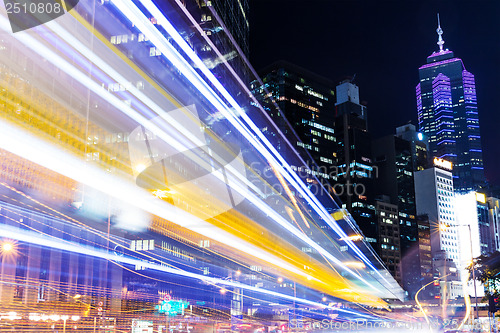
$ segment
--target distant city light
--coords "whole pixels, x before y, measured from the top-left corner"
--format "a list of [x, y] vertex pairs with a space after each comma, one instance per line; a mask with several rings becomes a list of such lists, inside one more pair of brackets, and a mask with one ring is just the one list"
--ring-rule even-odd
[[422, 133], [418, 133], [417, 136], [418, 140], [422, 141], [423, 139], [423, 134]]
[[341, 241], [349, 240], [354, 241], [362, 240], [363, 238], [363, 236], [361, 235], [354, 235], [346, 237], [345, 237], [338, 239]]
[[452, 162], [439, 158], [435, 157], [433, 161], [434, 166], [437, 166], [448, 170], [452, 170]]
[[439, 223], [439, 228], [441, 231], [445, 231], [449, 228], [448, 227], [446, 224], [442, 223], [440, 225]]
[[344, 263], [346, 266], [355, 268], [362, 269], [366, 267], [366, 265], [362, 262], [357, 261], [354, 261], [350, 262], [344, 262]]

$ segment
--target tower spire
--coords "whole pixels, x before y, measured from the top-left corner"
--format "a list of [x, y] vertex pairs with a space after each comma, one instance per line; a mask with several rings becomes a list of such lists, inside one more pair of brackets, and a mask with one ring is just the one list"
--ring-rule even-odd
[[442, 37], [443, 31], [440, 25], [440, 22], [439, 13], [437, 13], [438, 25], [438, 27], [436, 31], [438, 35], [438, 41], [437, 43], [439, 47], [439, 52], [443, 52], [443, 46], [445, 42], [444, 41]]

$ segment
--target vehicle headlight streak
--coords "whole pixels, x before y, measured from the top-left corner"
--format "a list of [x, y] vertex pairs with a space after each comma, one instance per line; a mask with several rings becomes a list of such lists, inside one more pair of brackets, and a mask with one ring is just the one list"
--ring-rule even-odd
[[85, 165], [76, 157], [62, 153], [57, 149], [33, 136], [27, 134], [0, 121], [0, 148], [4, 149], [58, 173], [99, 190], [111, 196], [121, 193], [120, 200], [128, 204], [139, 207], [155, 215], [160, 216], [175, 223], [246, 253], [250, 253], [270, 263], [308, 279], [309, 275], [293, 266], [271, 255], [259, 248], [245, 242], [231, 234], [219, 229], [215, 232], [210, 232], [215, 228], [211, 224], [165, 202], [151, 199], [150, 193], [89, 165]]
[[[168, 55], [167, 60], [180, 70], [185, 77], [212, 103], [217, 110], [221, 112], [273, 166], [296, 188], [323, 217], [342, 238], [347, 236], [339, 226], [331, 223], [331, 217], [293, 171], [287, 163], [264, 136], [236, 102], [218, 81], [175, 29], [151, 1], [145, 1], [141, 2], [150, 12], [172, 37], [176, 42], [210, 81], [238, 112], [237, 116], [233, 115], [231, 111], [220, 98], [173, 47], [166, 39], [152, 24], [142, 12], [132, 2], [119, 0], [112, 3], [117, 7], [164, 55]], [[342, 268], [375, 290], [379, 290], [343, 264], [336, 258], [313, 241], [306, 237], [295, 228], [290, 226], [285, 219], [288, 230], [292, 231], [294, 235], [306, 242]], [[267, 146], [289, 170], [295, 179], [291, 179], [290, 174], [276, 161], [274, 157], [255, 137], [250, 131], [237, 117], [238, 115], [246, 119], [249, 125]], [[345, 242], [351, 244], [355, 252], [378, 274], [388, 283], [386, 279], [379, 273], [373, 265], [355, 245], [352, 241]], [[284, 219], [273, 211], [273, 219]], [[312, 203], [311, 197], [317, 202]], [[302, 188], [306, 189], [307, 193]]]
[[[248, 116], [222, 85], [215, 77], [163, 14], [150, 0], [141, 1], [141, 3], [182, 49], [236, 111], [236, 115], [228, 108], [199, 75], [173, 47], [132, 2], [124, 0], [116, 0], [112, 3], [132, 22], [139, 28], [162, 53], [171, 56], [175, 56], [175, 64], [169, 56], [167, 59], [172, 62], [192, 84], [196, 86], [199, 90], [247, 139], [274, 167], [281, 171], [282, 175], [292, 184], [340, 237], [347, 237], [345, 233], [331, 217], [302, 181]], [[351, 240], [346, 242], [370, 268], [374, 270], [384, 281], [388, 282]], [[254, 132], [252, 133], [237, 117], [241, 116]], [[258, 136], [265, 146], [254, 137]]]
[[[100, 190], [112, 196], [116, 195], [117, 190], [112, 188], [117, 185], [118, 181], [112, 182], [116, 185], [112, 185], [105, 178], [97, 174], [99, 170], [94, 170], [94, 180], [88, 167], [75, 173], [75, 170], [82, 169], [80, 160], [68, 160], [72, 157], [62, 155], [55, 149], [42, 144], [38, 141], [38, 149], [30, 149], [38, 139], [29, 136], [4, 124], [0, 123], [2, 130], [0, 137], [10, 132], [3, 140], [2, 148], [75, 180]], [[243, 245], [241, 240], [228, 233], [227, 234], [207, 232], [212, 225], [172, 206], [172, 211], [165, 209], [158, 210], [145, 202], [151, 202], [151, 195], [146, 191], [143, 198], [144, 202], [140, 204], [130, 195], [128, 202], [133, 205], [143, 208], [151, 213], [165, 218], [187, 228], [231, 246], [246, 253], [257, 251], [262, 258], [270, 263], [307, 278], [311, 278], [308, 274], [274, 257], [259, 249], [248, 244]], [[26, 34], [21, 32], [15, 36], [29, 47], [63, 70], [68, 72], [106, 100], [122, 110], [129, 116], [140, 123], [151, 124], [147, 121], [143, 121], [142, 116], [138, 115], [124, 103], [108, 92], [104, 90], [95, 82], [74, 68], [63, 59], [48, 50], [40, 43]], [[154, 126], [151, 130], [173, 145], [183, 148], [179, 143], [152, 124]], [[118, 192], [137, 195], [140, 189], [134, 186], [129, 186]], [[0, 28], [6, 29], [6, 19], [0, 18]], [[46, 151], [46, 156], [52, 156], [51, 160], [37, 154], [41, 151]], [[179, 218], [182, 211], [185, 219]], [[95, 179], [103, 179], [96, 183]], [[103, 188], [103, 184], [107, 184], [107, 188]], [[67, 164], [61, 163], [67, 160]]]
[[186, 277], [208, 282], [217, 285], [223, 285], [231, 287], [240, 288], [251, 291], [281, 298], [327, 309], [335, 310], [368, 318], [375, 318], [372, 316], [334, 307], [330, 307], [322, 303], [312, 301], [305, 299], [292, 296], [245, 284], [239, 282], [210, 277], [165, 266], [124, 256], [117, 256], [106, 251], [97, 250], [93, 248], [84, 246], [66, 241], [58, 241], [57, 239], [41, 236], [33, 232], [29, 232], [5, 225], [0, 225], [1, 235], [7, 238], [51, 248], [85, 255], [126, 264], [145, 267], [154, 270]]
[[[289, 222], [282, 217], [273, 210], [259, 198], [249, 191], [243, 186], [236, 187], [237, 182], [231, 182], [231, 187], [247, 198], [263, 211], [272, 216], [274, 220], [278, 222], [281, 226], [309, 245], [313, 247], [326, 256], [336, 264], [346, 270], [372, 288], [375, 287], [359, 275], [342, 264], [340, 260], [331, 255], [331, 254], [294, 227], [290, 226]], [[51, 22], [47, 25], [67, 42], [105, 72], [108, 75], [118, 82], [124, 84], [128, 81], [112, 68], [104, 61], [98, 57], [63, 29], [54, 22]], [[137, 89], [131, 86], [130, 91], [135, 95], [149, 107], [162, 116], [166, 114], [161, 108]], [[162, 130], [158, 135], [170, 143], [174, 142], [178, 143], [178, 147], [184, 147], [180, 142], [169, 136]], [[182, 128], [182, 126], [171, 117], [165, 117], [175, 128]], [[248, 180], [238, 173], [237, 175], [239, 180], [244, 179], [247, 186]], [[216, 175], [223, 181], [223, 175], [219, 172], [213, 174]], [[106, 92], [108, 102], [112, 94]], [[199, 142], [194, 138], [196, 144], [200, 145], [204, 143]], [[78, 70], [72, 68], [71, 74]], [[37, 46], [34, 50], [39, 50], [39, 46]], [[129, 112], [135, 112], [131, 108]], [[193, 136], [189, 137], [193, 140]], [[187, 134], [189, 132], [183, 131]], [[56, 56], [54, 53], [52, 56]]]
[[[41, 55], [56, 66], [74, 77], [104, 99], [119, 109], [124, 111], [126, 115], [146, 127], [167, 142], [179, 150], [183, 150], [184, 146], [172, 137], [163, 131], [158, 127], [152, 124], [112, 94], [104, 90], [97, 83], [68, 63], [58, 55], [49, 50], [44, 46], [33, 38], [23, 33], [21, 33], [15, 36], [33, 50]], [[314, 248], [327, 257], [333, 262], [363, 282], [371, 288], [376, 289], [374, 286], [346, 266], [339, 260], [294, 227], [290, 226], [289, 222], [282, 217], [273, 210], [252, 193], [248, 191], [245, 187], [239, 186], [234, 183], [232, 187], [250, 200], [263, 211], [272, 216], [274, 220], [297, 237]], [[98, 63], [99, 67], [107, 69], [107, 74], [114, 78], [119, 82], [127, 82], [124, 78], [96, 56], [91, 56], [92, 52], [83, 46], [76, 43], [82, 51], [86, 51], [83, 55], [88, 55], [89, 59]], [[136, 89], [132, 90], [138, 97], [145, 98], [147, 103], [158, 112], [166, 113], [144, 95]], [[286, 269], [307, 277], [312, 278], [303, 272], [290, 267]], [[62, 33], [62, 29], [58, 29], [56, 23], [49, 24], [54, 27], [58, 33]], [[223, 181], [223, 175], [219, 172], [213, 174]], [[181, 125], [170, 118], [178, 127]], [[207, 236], [214, 238], [212, 234]], [[2, 23], [5, 23], [5, 18]], [[66, 33], [69, 40], [71, 40]]]

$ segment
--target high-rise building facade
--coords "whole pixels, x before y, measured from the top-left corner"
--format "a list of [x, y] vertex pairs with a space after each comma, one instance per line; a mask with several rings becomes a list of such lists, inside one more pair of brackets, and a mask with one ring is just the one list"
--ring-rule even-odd
[[[455, 198], [456, 219], [458, 232], [458, 242], [460, 250], [460, 264], [458, 267], [461, 271], [462, 275], [467, 276], [469, 273], [467, 269], [473, 259], [482, 255], [487, 256], [495, 252], [494, 243], [492, 236], [492, 228], [494, 227], [489, 220], [489, 213], [487, 197], [484, 193], [473, 191], [466, 193], [456, 193]], [[467, 286], [469, 295], [484, 296], [484, 287], [480, 284], [468, 281]]]
[[[448, 276], [440, 281], [439, 292], [442, 298], [451, 299], [463, 295], [458, 268], [461, 267], [461, 249], [459, 241], [459, 230], [454, 207], [455, 201], [451, 165], [449, 161], [435, 158], [433, 167], [414, 173], [416, 206], [419, 217], [419, 225], [423, 228], [429, 228], [430, 238], [430, 248], [432, 256], [432, 274], [436, 274], [435, 278]], [[428, 244], [422, 240], [419, 245], [422, 251], [424, 246], [427, 250], [419, 252], [428, 252]], [[430, 273], [424, 271], [423, 280], [428, 280]]]
[[459, 242], [461, 245], [461, 260], [464, 267], [472, 260], [471, 256], [475, 258], [481, 255], [489, 255], [495, 251], [491, 234], [488, 204], [485, 194], [478, 192], [472, 191], [468, 193], [457, 193], [455, 197], [456, 220], [461, 231], [459, 234]]
[[420, 148], [421, 141], [411, 142], [393, 135], [390, 135], [373, 141], [372, 148], [375, 166], [378, 170], [378, 177], [373, 181], [375, 182], [374, 191], [376, 195], [385, 195], [390, 198], [390, 202], [398, 207], [398, 219], [400, 239], [401, 264], [400, 268], [403, 286], [412, 298], [420, 287], [419, 284], [421, 271], [419, 262], [418, 239], [418, 228], [416, 216], [415, 191], [414, 184], [414, 166], [418, 164], [417, 155], [413, 154], [412, 148]]
[[[316, 177], [325, 185], [330, 186], [336, 180], [337, 146], [333, 127], [334, 121], [334, 84], [330, 81], [295, 65], [285, 62], [278, 62], [262, 70], [261, 74], [263, 86], [254, 81], [251, 86], [254, 93], [261, 102], [268, 98], [272, 98], [279, 108], [269, 108], [269, 115], [293, 145], [312, 170], [312, 175]], [[264, 128], [263, 132], [273, 136], [272, 128]], [[284, 147], [278, 146], [285, 157], [288, 153]], [[311, 176], [310, 185], [314, 185], [315, 180]], [[300, 174], [302, 170], [297, 170]]]
[[[337, 151], [338, 166], [340, 171], [339, 176], [339, 181], [344, 185], [343, 190], [340, 196], [347, 209], [352, 213], [352, 208], [356, 207], [355, 202], [366, 199], [362, 197], [370, 191], [371, 184], [370, 183], [374, 176], [373, 162], [371, 156], [371, 137], [368, 131], [367, 114], [367, 110], [365, 106], [360, 103], [359, 92], [359, 87], [347, 79], [336, 86], [337, 97], [337, 101], [335, 105], [335, 119], [334, 126], [338, 152]], [[346, 189], [352, 188], [353, 196]], [[361, 191], [365, 192], [360, 195]]]
[[431, 244], [433, 257], [438, 252], [444, 251], [449, 259], [453, 259], [458, 265], [460, 260], [460, 250], [458, 244], [458, 234], [454, 203], [453, 180], [451, 170], [447, 170], [443, 167], [435, 166], [425, 170], [415, 172], [415, 188], [417, 215], [428, 214], [431, 232]]
[[212, 6], [213, 10], [210, 11], [215, 15], [219, 17], [223, 24], [219, 23], [221, 27], [226, 29], [232, 37], [245, 56], [249, 57], [249, 27], [250, 27], [248, 18], [249, 12], [249, 1], [247, 0], [230, 1], [226, 0], [222, 1], [218, 0], [213, 1], [207, 0], [208, 1], [202, 0], [201, 2], [203, 7], [203, 3], [208, 7]]
[[484, 174], [481, 141], [474, 75], [466, 69], [461, 59], [454, 56], [453, 52], [443, 48], [444, 41], [442, 37], [443, 31], [438, 22], [439, 51], [432, 53], [427, 59], [427, 63], [419, 68], [419, 82], [416, 88], [416, 94], [419, 130], [429, 137], [429, 153], [431, 157], [443, 158], [450, 161], [454, 164], [454, 184], [456, 191], [465, 192], [476, 189], [484, 184], [485, 178]]
[[379, 236], [379, 246], [378, 250], [381, 259], [396, 280], [401, 284], [401, 269], [400, 265], [401, 261], [400, 236], [400, 232], [398, 220], [398, 206], [384, 201], [380, 201], [376, 200], [376, 215], [378, 220]]
[[335, 118], [334, 127], [337, 146], [338, 173], [337, 186], [334, 188], [341, 201], [344, 208], [349, 211], [360, 227], [366, 239], [375, 249], [379, 249], [379, 255], [383, 258], [380, 240], [380, 226], [377, 220], [376, 202], [373, 193], [373, 180], [378, 177], [378, 169], [373, 164], [371, 147], [372, 139], [368, 130], [367, 113], [367, 107], [360, 102], [359, 89], [351, 80], [344, 80], [336, 87], [337, 97], [335, 107]]
[[[431, 282], [434, 278], [434, 274], [432, 257], [431, 244], [431, 235], [429, 219], [427, 215], [424, 214], [417, 216], [418, 236], [418, 256], [419, 260], [418, 263], [420, 267], [420, 281], [418, 285], [422, 286], [426, 285]], [[426, 297], [430, 296], [433, 297], [433, 291], [435, 291], [431, 288], [429, 289], [425, 289], [422, 291]]]
[[[232, 71], [236, 72], [242, 81], [247, 85], [251, 79], [251, 69], [247, 59], [249, 56], [249, 23], [248, 19], [249, 11], [249, 4], [247, 0], [236, 1], [220, 0], [190, 0], [182, 2], [191, 17], [192, 22], [196, 21], [199, 29], [202, 29], [204, 38], [200, 39], [187, 28], [185, 32], [186, 39], [193, 49], [203, 61], [208, 68], [214, 71], [218, 77], [230, 76]], [[226, 87], [233, 92], [241, 87]]]

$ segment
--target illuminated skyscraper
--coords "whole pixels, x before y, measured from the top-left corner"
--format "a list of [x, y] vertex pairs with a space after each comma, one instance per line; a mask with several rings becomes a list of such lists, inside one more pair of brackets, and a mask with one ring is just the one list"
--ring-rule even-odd
[[443, 158], [452, 162], [454, 166], [454, 183], [456, 191], [465, 192], [475, 189], [484, 183], [484, 175], [480, 133], [474, 75], [466, 70], [462, 60], [454, 56], [453, 52], [443, 48], [444, 41], [442, 37], [443, 31], [440, 26], [438, 17], [438, 38], [439, 51], [431, 54], [427, 59], [427, 63], [419, 68], [419, 83], [416, 87], [416, 94], [419, 130], [429, 136], [429, 154], [433, 157]]
[[[279, 61], [262, 70], [263, 85], [254, 81], [251, 86], [255, 95], [261, 100], [267, 97], [272, 97], [280, 109], [269, 108], [269, 115], [301, 154], [305, 161], [311, 165], [312, 175], [316, 176], [323, 185], [329, 184], [333, 185], [336, 180], [337, 148], [334, 127], [335, 111], [334, 83], [325, 78], [285, 61]], [[287, 147], [279, 145], [277, 147], [287, 157]], [[311, 185], [316, 181], [311, 178], [306, 181]], [[266, 128], [262, 132], [269, 133], [272, 129]], [[293, 130], [285, 124], [289, 122]]]

